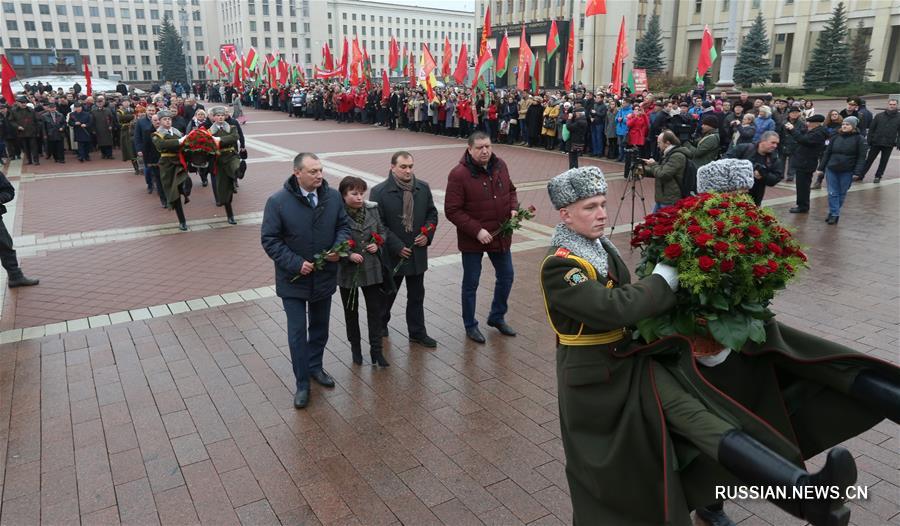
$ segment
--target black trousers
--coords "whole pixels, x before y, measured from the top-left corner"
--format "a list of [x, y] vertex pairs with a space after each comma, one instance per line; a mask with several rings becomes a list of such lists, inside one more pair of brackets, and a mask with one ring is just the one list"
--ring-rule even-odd
[[575, 148], [571, 148], [569, 152], [568, 151], [569, 167], [570, 169], [574, 168], [578, 168], [578, 158], [581, 151]]
[[356, 295], [351, 304], [350, 299], [351, 288], [339, 287], [345, 317], [347, 338], [352, 348], [359, 349], [361, 338], [359, 323], [360, 294], [365, 299], [368, 330], [368, 336], [370, 347], [373, 351], [382, 349], [382, 341], [381, 337], [382, 331], [382, 307], [384, 299], [380, 283], [358, 288]]
[[10, 278], [16, 278], [22, 275], [17, 258], [16, 253], [13, 247], [13, 240], [0, 216], [0, 262]]
[[63, 140], [48, 140], [47, 145], [48, 155], [52, 155], [56, 161], [64, 161]]
[[879, 146], [873, 145], [869, 147], [865, 167], [863, 171], [860, 175], [864, 177], [868, 172], [874, 162], [876, 157], [881, 154], [878, 167], [874, 176], [879, 178], [883, 176], [887, 165], [889, 161], [893, 147], [889, 146]]
[[25, 160], [30, 164], [39, 162], [39, 152], [36, 137], [20, 137], [18, 140], [18, 145]]
[[798, 168], [795, 173], [796, 197], [796, 204], [798, 208], [809, 210], [810, 205], [810, 190], [813, 174], [813, 170], [809, 169], [802, 170]]
[[[405, 278], [407, 293], [406, 318], [408, 333], [410, 337], [419, 337], [426, 336], [427, 332], [425, 327], [424, 306], [425, 291], [424, 284], [424, 274], [403, 276], [399, 275], [394, 277], [395, 284], [398, 291]], [[384, 297], [383, 312], [381, 319], [381, 327], [387, 327], [391, 317], [391, 309], [396, 298], [397, 293]]]

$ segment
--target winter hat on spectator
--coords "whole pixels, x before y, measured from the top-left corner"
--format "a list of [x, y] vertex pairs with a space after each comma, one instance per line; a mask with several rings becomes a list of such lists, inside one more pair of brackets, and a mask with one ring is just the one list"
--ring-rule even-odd
[[701, 120], [701, 124], [716, 128], [719, 127], [719, 120], [717, 116], [711, 113], [706, 113]]
[[842, 120], [843, 124], [848, 124], [852, 126], [855, 130], [857, 128], [859, 121], [857, 117], [852, 116], [848, 116]]
[[741, 159], [721, 159], [702, 166], [697, 170], [697, 193], [712, 192], [730, 192], [752, 188], [754, 181], [752, 161]]
[[594, 166], [587, 166], [568, 170], [552, 178], [548, 184], [548, 192], [553, 206], [558, 210], [580, 200], [607, 193], [607, 183], [601, 168]]
[[824, 123], [825, 119], [825, 116], [820, 114], [815, 114], [806, 119], [807, 122], [820, 123]]

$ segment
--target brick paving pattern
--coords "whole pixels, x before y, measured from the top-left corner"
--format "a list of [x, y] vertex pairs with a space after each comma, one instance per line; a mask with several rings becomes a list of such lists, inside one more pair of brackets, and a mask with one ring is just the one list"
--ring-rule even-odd
[[[402, 290], [385, 350], [390, 369], [351, 366], [339, 301], [335, 301], [325, 366], [338, 382], [333, 391], [314, 386], [310, 406], [301, 412], [292, 409], [292, 378], [281, 301], [270, 297], [0, 345], [0, 524], [409, 524], [569, 524], [571, 514], [558, 421], [553, 335], [548, 328], [535, 278], [554, 217], [542, 183], [566, 167], [563, 155], [498, 146], [498, 153], [509, 161], [524, 202], [540, 208], [535, 225], [515, 239], [516, 280], [508, 320], [520, 333], [509, 339], [486, 327], [487, 345], [466, 341], [460, 318], [458, 266], [453, 228], [444, 221], [432, 256], [441, 260], [427, 275], [426, 324], [440, 345], [435, 351], [408, 344], [402, 319]], [[235, 226], [65, 248], [43, 248], [23, 258], [25, 271], [43, 279], [40, 286], [6, 293], [1, 329], [20, 328], [272, 285], [272, 265], [259, 248], [257, 218]], [[900, 218], [895, 169], [878, 188], [865, 187], [849, 195], [839, 228], [824, 225], [824, 197], [815, 198], [811, 215], [787, 215], [792, 187], [769, 189], [774, 210], [808, 248], [812, 266], [774, 302], [781, 321], [897, 363]], [[331, 152], [325, 160], [380, 180], [387, 173], [389, 154], [370, 150], [416, 147], [417, 174], [432, 185], [440, 202], [448, 169], [462, 155], [463, 141], [373, 128], [290, 120], [274, 113], [250, 111], [246, 132], [259, 156], [279, 159], [252, 164], [236, 198], [237, 213], [260, 213], [264, 198], [282, 183], [290, 169], [286, 150]], [[118, 173], [40, 179], [37, 172], [22, 173], [15, 231], [25, 248], [53, 235], [171, 223], [175, 216], [156, 207], [156, 197], [144, 194], [142, 180], [122, 169]], [[883, 423], [845, 444], [854, 453], [869, 499], [851, 502], [853, 525], [900, 524], [900, 484], [896, 425]], [[765, 502], [729, 502], [726, 509], [740, 526], [804, 524]], [[208, 190], [199, 188], [188, 208], [188, 220], [217, 219]], [[478, 313], [482, 320], [489, 308], [493, 276], [488, 264], [479, 290]], [[613, 238], [632, 267], [637, 259], [621, 226]], [[72, 172], [122, 168], [108, 162], [65, 166]], [[611, 177], [611, 211], [614, 216], [625, 181]], [[46, 207], [62, 192], [72, 193], [71, 207]], [[647, 208], [652, 207], [652, 181], [643, 182]], [[620, 164], [599, 162], [609, 175], [621, 171]], [[620, 223], [630, 222], [630, 201], [626, 205]], [[284, 121], [254, 125], [253, 119]]]

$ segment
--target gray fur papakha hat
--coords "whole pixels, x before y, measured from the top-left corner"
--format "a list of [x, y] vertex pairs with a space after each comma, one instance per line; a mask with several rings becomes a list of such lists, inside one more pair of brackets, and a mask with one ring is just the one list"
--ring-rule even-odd
[[583, 167], [570, 169], [552, 178], [548, 184], [548, 192], [552, 203], [557, 210], [565, 207], [577, 201], [599, 195], [605, 195], [607, 191], [607, 183], [601, 168], [594, 166]]
[[209, 112], [209, 114], [213, 116], [218, 115], [229, 115], [229, 113], [227, 109], [223, 106], [214, 106]]
[[741, 159], [721, 159], [702, 166], [697, 170], [697, 193], [712, 192], [729, 192], [749, 189], [754, 185], [753, 166], [752, 161]]

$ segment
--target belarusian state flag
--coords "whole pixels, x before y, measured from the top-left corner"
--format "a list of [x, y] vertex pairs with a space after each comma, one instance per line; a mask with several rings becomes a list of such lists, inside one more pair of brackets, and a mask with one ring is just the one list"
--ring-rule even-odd
[[507, 32], [504, 32], [504, 36], [501, 42], [498, 53], [497, 64], [497, 71], [496, 76], [501, 77], [507, 74], [509, 54], [509, 44]]
[[482, 76], [487, 74], [489, 69], [493, 63], [493, 59], [490, 46], [486, 46], [485, 51], [479, 58], [475, 68], [475, 78], [473, 82], [473, 90], [477, 83], [477, 82]]
[[702, 38], [700, 54], [698, 60], [696, 80], [699, 83], [717, 57], [717, 53], [714, 46], [714, 39], [708, 26], [705, 26]]
[[458, 59], [457, 65], [453, 74], [454, 79], [458, 85], [462, 85], [465, 81], [468, 65], [467, 48], [465, 42], [461, 46], [460, 53]]
[[402, 74], [404, 77], [409, 75], [408, 69], [409, 63], [408, 58], [409, 60], [409, 54], [405, 44], [401, 57], [401, 64]]
[[605, 0], [588, 0], [586, 8], [585, 16], [589, 17], [594, 15], [605, 14], [607, 13]]
[[255, 70], [257, 65], [258, 60], [258, 56], [256, 51], [254, 47], [250, 47], [250, 48], [244, 61], [244, 63], [250, 70]]
[[552, 59], [553, 55], [557, 52], [560, 44], [559, 39], [558, 31], [556, 21], [552, 20], [546, 46], [547, 52], [547, 60], [548, 62]]
[[395, 38], [392, 35], [389, 48], [389, 63], [388, 65], [389, 69], [393, 71], [397, 69], [399, 60], [399, 52], [400, 54], [399, 46]]

